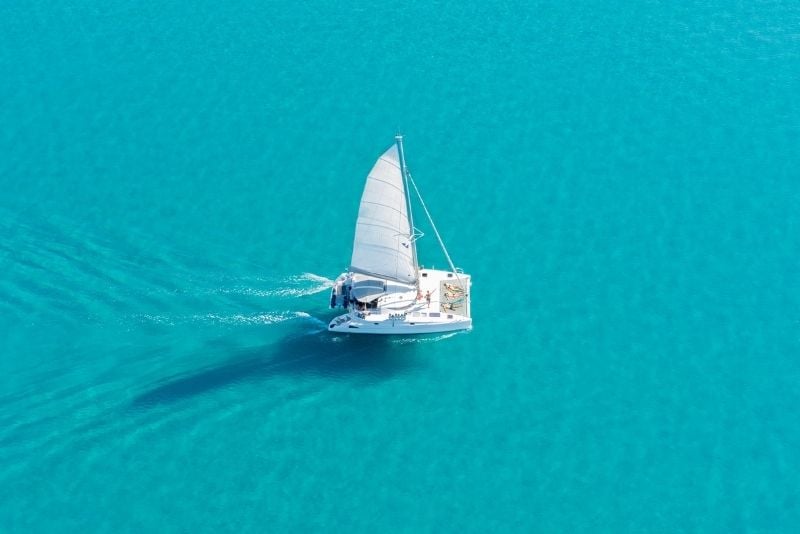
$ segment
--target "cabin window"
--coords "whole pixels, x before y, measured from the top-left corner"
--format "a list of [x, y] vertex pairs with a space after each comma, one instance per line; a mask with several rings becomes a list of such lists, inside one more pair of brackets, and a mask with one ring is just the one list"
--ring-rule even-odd
[[428, 273], [422, 273], [422, 277], [427, 277], [428, 275]]
[[448, 278], [452, 278], [453, 276], [453, 274], [452, 273], [448, 273]]
[[452, 319], [453, 317], [453, 315], [449, 315], [448, 313], [447, 317], [448, 319]]
[[440, 317], [441, 314], [438, 312], [432, 312], [428, 315], [431, 317]]

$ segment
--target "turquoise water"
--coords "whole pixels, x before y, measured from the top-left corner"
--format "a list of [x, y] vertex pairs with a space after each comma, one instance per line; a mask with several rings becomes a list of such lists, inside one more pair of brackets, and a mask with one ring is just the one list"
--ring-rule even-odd
[[[50, 2], [7, 3], [0, 8], [0, 530], [4, 532], [256, 532], [289, 531], [556, 532], [795, 531], [799, 528], [800, 396], [800, 10], [796, 3], [756, 1], [528, 3], [404, 2], [400, 3], [138, 2], [80, 0], [62, 5]], [[408, 162], [457, 264], [473, 275], [474, 331], [426, 340], [344, 338], [327, 335], [327, 284], [347, 266], [363, 177], [399, 128], [405, 133]], [[429, 230], [419, 252], [425, 265], [445, 266]]]

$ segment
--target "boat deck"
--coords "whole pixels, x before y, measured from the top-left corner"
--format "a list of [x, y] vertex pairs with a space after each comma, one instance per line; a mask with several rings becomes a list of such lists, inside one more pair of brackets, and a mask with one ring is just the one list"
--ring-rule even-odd
[[378, 308], [364, 309], [339, 316], [330, 323], [329, 330], [353, 333], [403, 334], [430, 333], [469, 329], [472, 323], [470, 316], [470, 291], [471, 281], [469, 275], [431, 269], [420, 269], [419, 286], [419, 294], [414, 290], [401, 295], [395, 294], [390, 301], [379, 302]]
[[[427, 308], [435, 312], [454, 314], [470, 317], [470, 301], [469, 296], [471, 281], [469, 276], [459, 273], [457, 278], [453, 272], [426, 269], [420, 269], [420, 290], [424, 298], [430, 291], [430, 304]], [[427, 303], [427, 299], [423, 298], [423, 302]]]

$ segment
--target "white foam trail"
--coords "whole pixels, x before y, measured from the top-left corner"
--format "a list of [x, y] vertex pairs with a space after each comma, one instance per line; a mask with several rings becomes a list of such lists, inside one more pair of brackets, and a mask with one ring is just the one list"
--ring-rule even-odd
[[252, 288], [243, 287], [241, 288], [234, 288], [230, 289], [226, 288], [216, 290], [210, 292], [212, 293], [229, 294], [244, 295], [260, 297], [268, 297], [275, 296], [275, 292], [268, 290], [260, 290]]
[[295, 314], [287, 313], [261, 313], [249, 315], [240, 314], [224, 315], [214, 314], [196, 315], [192, 316], [192, 320], [201, 322], [206, 321], [221, 324], [241, 324], [245, 325], [260, 324], [273, 324], [299, 317]]
[[392, 339], [391, 341], [396, 344], [426, 343], [436, 342], [451, 338], [457, 335], [466, 333], [462, 331], [456, 332], [451, 332], [436, 336], [432, 337], [408, 338]]
[[324, 321], [312, 316], [305, 312], [296, 312], [298, 317], [303, 318], [307, 320], [311, 323], [323, 329], [327, 329], [328, 324]]
[[326, 277], [312, 273], [307, 273], [307, 272], [295, 278], [303, 280], [308, 280], [316, 282], [326, 284], [329, 288], [333, 283], [334, 281]]
[[[132, 317], [142, 322], [167, 325], [174, 325], [200, 322], [235, 325], [273, 324], [297, 318], [302, 318], [314, 325], [314, 331], [327, 328], [327, 323], [301, 311], [285, 311], [281, 312], [268, 312], [249, 314], [220, 314], [214, 313], [168, 316], [170, 315], [141, 314]], [[322, 276], [307, 272], [279, 280], [257, 279], [268, 283], [277, 289], [262, 289], [245, 286], [216, 288], [203, 290], [208, 294], [238, 294], [265, 298], [284, 297], [299, 297], [316, 294], [327, 290], [333, 285], [334, 281]]]
[[147, 314], [135, 316], [143, 322], [171, 325], [194, 323], [208, 323], [232, 325], [240, 325], [275, 324], [294, 319], [306, 319], [315, 324], [327, 325], [318, 319], [311, 316], [307, 313], [301, 311], [293, 312], [287, 311], [285, 312], [275, 312], [251, 314], [217, 314], [213, 313], [178, 316], [164, 316]]
[[[259, 289], [248, 287], [222, 288], [216, 290], [217, 293], [236, 294], [261, 297], [299, 297], [316, 294], [327, 290], [333, 285], [334, 281], [325, 277], [310, 273], [303, 273], [272, 283], [280, 287], [276, 289]], [[314, 284], [309, 286], [309, 281]]]
[[334, 281], [325, 277], [310, 273], [304, 273], [298, 276], [291, 277], [286, 281], [290, 282], [303, 284], [307, 282], [312, 282], [315, 284], [311, 287], [303, 288], [285, 288], [276, 291], [280, 296], [302, 296], [315, 294], [325, 291], [333, 286]]
[[267, 292], [270, 294], [265, 296], [297, 297], [310, 295], [322, 292], [330, 288], [330, 284], [325, 286], [321, 286], [303, 289], [297, 288], [289, 288]]
[[149, 314], [141, 314], [139, 315], [133, 316], [141, 322], [146, 322], [159, 324], [175, 325], [174, 319], [166, 316], [162, 316]]

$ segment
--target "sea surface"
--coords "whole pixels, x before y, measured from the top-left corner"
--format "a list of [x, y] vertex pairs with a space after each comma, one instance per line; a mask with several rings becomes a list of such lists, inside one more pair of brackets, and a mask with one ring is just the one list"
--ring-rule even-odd
[[[450, 1], [356, 2], [33, 0], [0, 4], [0, 532], [74, 532], [798, 532], [800, 526], [800, 4], [791, 1], [495, 2]], [[425, 338], [364, 338], [326, 333], [330, 281], [348, 266], [359, 198], [367, 172], [398, 131], [405, 133], [408, 163], [456, 264], [473, 275], [473, 331]], [[417, 206], [422, 264], [444, 268], [445, 261]]]

